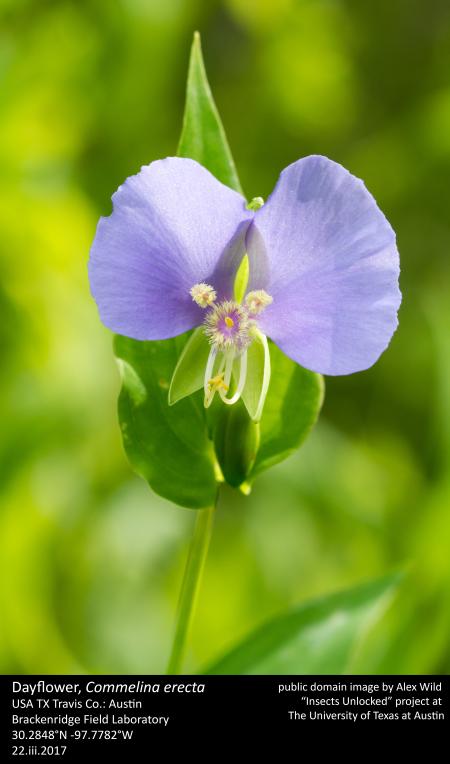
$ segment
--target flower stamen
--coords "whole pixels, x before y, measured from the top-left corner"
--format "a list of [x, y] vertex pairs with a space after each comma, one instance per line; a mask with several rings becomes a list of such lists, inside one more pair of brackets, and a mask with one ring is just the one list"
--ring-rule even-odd
[[[238, 401], [242, 394], [245, 384], [247, 376], [247, 351], [244, 351], [240, 356], [240, 365], [239, 378], [237, 388], [235, 394], [230, 398], [226, 397], [226, 393], [224, 395], [220, 389], [219, 392], [222, 401], [228, 405], [232, 405]], [[232, 359], [231, 364], [232, 365], [234, 359]]]
[[224, 374], [223, 372], [208, 380], [208, 386], [211, 390], [218, 391], [222, 391], [228, 392], [229, 387], [224, 381]]
[[259, 314], [268, 306], [273, 302], [273, 298], [264, 290], [253, 290], [247, 294], [245, 300], [245, 305], [248, 310], [250, 314], [255, 315]]
[[[256, 412], [257, 421], [260, 418], [270, 379], [270, 359], [267, 339], [259, 332], [257, 317], [272, 301], [272, 297], [264, 290], [253, 290], [246, 295], [243, 303], [232, 300], [216, 302], [217, 292], [209, 285], [203, 282], [193, 286], [190, 291], [193, 300], [202, 307], [207, 309], [204, 321], [204, 332], [210, 343], [211, 347], [206, 365], [203, 384], [204, 390], [204, 404], [207, 409], [212, 403], [216, 392], [227, 406], [234, 404], [241, 398], [246, 384], [248, 367], [247, 349], [255, 339], [262, 343], [264, 352], [264, 364], [261, 390]], [[234, 393], [229, 396], [234, 363], [239, 358], [239, 375]]]
[[271, 373], [271, 368], [270, 353], [267, 338], [261, 331], [259, 334], [259, 338], [263, 346], [264, 352], [264, 357], [263, 378], [260, 395], [257, 408], [255, 415], [255, 421], [259, 421], [261, 417], [270, 381]]
[[203, 282], [196, 284], [190, 289], [190, 294], [194, 302], [196, 302], [201, 308], [205, 309], [212, 305], [215, 301], [217, 297], [216, 291], [209, 285]]
[[210, 405], [213, 399], [215, 393], [215, 389], [210, 387], [209, 383], [212, 376], [213, 368], [217, 353], [217, 348], [212, 347], [210, 351], [205, 369], [204, 382], [204, 404], [206, 408]]

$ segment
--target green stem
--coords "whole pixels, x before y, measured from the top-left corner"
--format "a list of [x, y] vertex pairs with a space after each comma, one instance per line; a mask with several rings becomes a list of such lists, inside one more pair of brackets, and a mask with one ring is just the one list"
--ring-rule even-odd
[[193, 618], [211, 535], [215, 505], [202, 510], [198, 510], [194, 531], [190, 547], [179, 599], [175, 633], [172, 649], [167, 671], [168, 674], [180, 674], [186, 650], [188, 638]]

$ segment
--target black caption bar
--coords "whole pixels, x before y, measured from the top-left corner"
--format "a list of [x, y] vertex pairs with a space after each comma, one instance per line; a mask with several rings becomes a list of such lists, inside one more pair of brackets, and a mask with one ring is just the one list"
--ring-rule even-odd
[[86, 753], [127, 755], [127, 761], [140, 761], [155, 741], [170, 747], [184, 733], [191, 735], [201, 734], [206, 728], [210, 732], [226, 732], [228, 740], [245, 732], [264, 732], [265, 736], [290, 733], [300, 736], [305, 729], [320, 732], [325, 724], [340, 727], [400, 725], [405, 729], [432, 725], [436, 731], [449, 721], [449, 676], [196, 676], [17, 676], [0, 676], [2, 745], [6, 747], [8, 760], [37, 757], [81, 761]]

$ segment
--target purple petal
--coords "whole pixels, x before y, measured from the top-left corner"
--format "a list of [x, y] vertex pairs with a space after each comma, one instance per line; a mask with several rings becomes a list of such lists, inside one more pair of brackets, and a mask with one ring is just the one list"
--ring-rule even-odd
[[89, 273], [92, 294], [96, 300], [103, 323], [113, 331], [139, 340], [163, 339], [177, 335], [203, 322], [204, 313], [192, 300], [189, 291], [194, 284], [204, 282], [211, 284], [221, 298], [231, 296], [235, 271], [243, 254], [245, 232], [252, 215], [245, 208], [245, 201], [239, 194], [222, 184], [197, 162], [184, 158], [167, 158], [143, 167], [138, 174], [127, 179], [113, 196], [113, 212], [109, 217], [100, 219], [91, 251]]
[[399, 261], [394, 232], [363, 183], [338, 164], [322, 156], [310, 156], [293, 163], [284, 170], [266, 204], [258, 211], [246, 237], [251, 267], [257, 261], [256, 278], [252, 278], [251, 289], [264, 288], [272, 295], [273, 302], [260, 317], [260, 326], [286, 354], [306, 368], [329, 375], [349, 374], [370, 367], [386, 348], [397, 325], [397, 311], [401, 301], [398, 285]]

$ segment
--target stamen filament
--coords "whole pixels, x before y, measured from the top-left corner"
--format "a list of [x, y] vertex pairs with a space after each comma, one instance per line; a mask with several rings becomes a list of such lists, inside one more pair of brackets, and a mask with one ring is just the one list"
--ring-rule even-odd
[[236, 391], [231, 398], [227, 398], [225, 394], [220, 391], [221, 398], [224, 403], [231, 405], [237, 402], [241, 396], [244, 388], [247, 376], [247, 351], [244, 351], [240, 357], [240, 370], [238, 384]]
[[226, 393], [229, 388], [229, 385], [224, 378], [224, 371], [226, 359], [224, 355], [223, 355], [215, 376], [212, 376], [214, 371], [214, 365], [217, 354], [217, 348], [212, 348], [209, 355], [205, 371], [204, 382], [204, 405], [207, 409], [211, 404], [217, 391], [222, 395], [222, 390]]
[[229, 388], [231, 379], [234, 359], [234, 350], [223, 355], [226, 359], [225, 368], [224, 383], [227, 388]]
[[262, 332], [258, 332], [258, 337], [262, 344], [264, 349], [264, 360], [263, 379], [260, 396], [257, 409], [254, 417], [255, 421], [259, 421], [261, 417], [270, 381], [271, 371], [270, 353], [267, 338]]
[[209, 383], [212, 376], [213, 368], [217, 353], [217, 349], [213, 346], [210, 351], [205, 369], [204, 382], [204, 404], [207, 409], [211, 404], [215, 393], [215, 389], [211, 387]]

